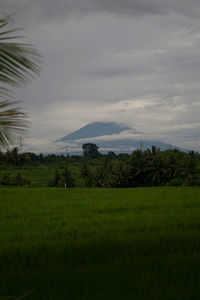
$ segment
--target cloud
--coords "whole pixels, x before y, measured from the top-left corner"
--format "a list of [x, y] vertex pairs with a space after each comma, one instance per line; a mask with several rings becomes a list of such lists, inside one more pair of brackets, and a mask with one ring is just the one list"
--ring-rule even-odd
[[146, 138], [154, 138], [177, 144], [185, 147], [193, 145], [197, 150], [200, 138], [200, 132], [198, 123], [200, 111], [200, 87], [199, 83], [200, 71], [200, 39], [199, 28], [200, 2], [193, 0], [144, 0], [102, 0], [69, 0], [50, 1], [28, 0], [1, 0], [1, 10], [10, 13], [15, 12], [16, 26], [22, 26], [26, 27], [27, 42], [34, 43], [43, 56], [43, 66], [44, 70], [39, 78], [33, 80], [32, 83], [16, 92], [16, 98], [23, 101], [22, 104], [31, 115], [32, 125], [29, 135], [29, 143], [35, 151], [39, 149], [55, 149], [50, 147], [51, 142], [91, 122], [98, 121], [119, 121], [131, 126], [137, 130], [143, 132]]
[[[29, 144], [34, 146], [34, 149], [43, 149], [47, 152], [56, 151], [64, 147], [61, 145], [54, 145], [53, 141], [80, 128], [90, 122], [99, 121], [113, 121], [123, 123], [143, 133], [134, 135], [129, 132], [125, 132], [118, 136], [109, 137], [108, 139], [116, 139], [135, 138], [143, 140], [160, 140], [164, 142], [174, 144], [186, 148], [191, 148], [191, 139], [193, 142], [193, 148], [197, 149], [199, 144], [200, 136], [200, 123], [197, 121], [200, 110], [198, 105], [191, 109], [190, 104], [182, 104], [179, 98], [174, 100], [171, 106], [167, 101], [163, 104], [162, 99], [156, 98], [153, 95], [149, 98], [132, 99], [111, 103], [99, 103], [98, 106], [94, 103], [76, 102], [75, 104], [73, 101], [65, 103], [61, 102], [57, 102], [34, 114], [32, 112], [34, 123], [33, 121], [32, 135], [39, 137], [34, 139], [34, 143], [29, 140]], [[38, 128], [40, 128], [40, 132], [38, 134]], [[38, 143], [35, 142], [38, 138]], [[105, 135], [103, 138], [106, 139]]]
[[74, 15], [80, 16], [95, 13], [104, 13], [129, 16], [133, 17], [149, 15], [157, 15], [180, 14], [192, 17], [198, 17], [200, 13], [200, 4], [198, 0], [167, 0], [163, 1], [157, 0], [96, 0], [57, 0], [56, 3], [52, 0], [47, 1], [35, 0], [22, 0], [17, 2], [14, 0], [1, 0], [1, 11], [16, 13], [21, 12], [25, 13], [24, 17], [25, 19], [40, 20], [64, 17]]

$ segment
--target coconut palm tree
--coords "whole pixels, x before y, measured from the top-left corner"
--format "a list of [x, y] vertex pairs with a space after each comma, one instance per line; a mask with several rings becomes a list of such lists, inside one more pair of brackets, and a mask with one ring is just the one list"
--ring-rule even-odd
[[147, 171], [149, 173], [148, 178], [151, 179], [152, 185], [152, 186], [157, 185], [161, 185], [163, 182], [165, 176], [165, 172], [164, 163], [162, 157], [163, 156], [157, 155], [155, 158], [150, 161], [149, 160]]
[[142, 150], [140, 149], [134, 150], [130, 157], [130, 161], [129, 166], [130, 178], [131, 176], [134, 184], [139, 187], [144, 185], [146, 184], [145, 180], [146, 174], [147, 161], [145, 156]]
[[9, 146], [9, 144], [13, 142], [13, 139], [16, 134], [20, 134], [26, 131], [28, 123], [27, 120], [27, 115], [18, 107], [16, 107], [16, 101], [12, 101], [12, 96], [11, 87], [19, 87], [29, 81], [35, 74], [39, 74], [41, 69], [40, 66], [41, 65], [40, 56], [37, 50], [33, 46], [15, 41], [22, 38], [16, 34], [19, 29], [7, 29], [9, 26], [12, 20], [10, 16], [6, 16], [0, 19], [0, 146], [5, 148]]

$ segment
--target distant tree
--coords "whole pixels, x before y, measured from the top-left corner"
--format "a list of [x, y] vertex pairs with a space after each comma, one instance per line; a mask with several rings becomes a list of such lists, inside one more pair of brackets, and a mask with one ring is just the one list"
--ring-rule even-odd
[[53, 179], [51, 180], [49, 185], [53, 187], [58, 187], [59, 186], [61, 177], [59, 172], [58, 169], [56, 169], [54, 175]]
[[12, 165], [17, 166], [19, 163], [19, 151], [17, 147], [14, 147], [11, 152], [11, 161]]
[[113, 175], [112, 186], [115, 187], [130, 187], [131, 185], [131, 183], [129, 179], [129, 172], [126, 163], [119, 162], [119, 163], [114, 165], [113, 170]]
[[147, 160], [142, 150], [140, 149], [134, 150], [130, 157], [128, 169], [129, 175], [129, 180], [132, 181], [132, 186], [136, 186], [139, 187], [147, 184], [146, 173], [147, 164]]
[[164, 154], [164, 160], [166, 172], [166, 178], [168, 182], [171, 182], [177, 175], [179, 167], [180, 161], [180, 155], [178, 155], [172, 150], [166, 150]]
[[30, 180], [24, 176], [23, 176], [18, 172], [16, 175], [12, 176], [11, 176], [8, 174], [4, 174], [2, 178], [0, 183], [3, 185], [8, 185], [13, 186], [13, 185], [17, 186], [26, 185], [30, 185]]
[[16, 175], [15, 181], [16, 179], [16, 185], [18, 186], [23, 185], [23, 176], [18, 172]]
[[164, 179], [166, 171], [164, 167], [164, 163], [162, 157], [160, 155], [156, 155], [149, 163], [148, 166], [147, 171], [149, 175], [148, 176], [151, 180], [153, 186], [156, 185], [161, 185], [164, 181]]
[[10, 175], [6, 173], [7, 174], [4, 174], [1, 180], [1, 184], [4, 185], [10, 185], [11, 181], [11, 179]]
[[114, 182], [114, 177], [113, 166], [110, 160], [104, 159], [100, 162], [100, 163], [98, 167], [97, 166], [96, 171], [94, 174], [94, 182], [97, 187], [112, 187]]
[[83, 163], [83, 165], [82, 165], [80, 170], [81, 174], [81, 176], [83, 179], [85, 183], [86, 188], [87, 187], [91, 187], [93, 184], [93, 175], [92, 173], [86, 164], [87, 163]]
[[156, 147], [157, 146], [152, 145], [151, 149], [147, 149], [145, 152], [146, 158], [149, 160], [154, 160], [158, 154], [159, 152], [160, 154], [160, 148]]
[[108, 156], [110, 158], [115, 158], [116, 156], [115, 152], [111, 151], [108, 151], [107, 157]]
[[39, 155], [39, 160], [42, 164], [44, 161], [44, 156], [41, 152]]
[[72, 175], [72, 173], [68, 167], [69, 166], [65, 166], [65, 167], [62, 173], [62, 183], [63, 183], [65, 187], [74, 187], [75, 185], [75, 181]]
[[99, 154], [98, 149], [99, 149], [97, 145], [93, 143], [87, 143], [82, 145], [83, 152], [83, 156], [86, 157], [96, 158], [100, 156], [100, 152]]
[[189, 151], [188, 156], [187, 154], [187, 158], [185, 161], [185, 169], [184, 167], [185, 175], [185, 181], [184, 183], [185, 185], [194, 186], [200, 185], [200, 172], [199, 165], [198, 154], [193, 151]]

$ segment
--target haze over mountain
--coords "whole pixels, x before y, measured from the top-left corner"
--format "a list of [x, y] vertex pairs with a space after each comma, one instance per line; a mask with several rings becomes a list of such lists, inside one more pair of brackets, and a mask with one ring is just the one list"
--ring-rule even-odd
[[95, 122], [88, 124], [73, 132], [65, 136], [59, 140], [57, 141], [64, 142], [73, 141], [73, 140], [89, 138], [98, 137], [108, 135], [118, 134], [123, 132], [126, 131], [130, 131], [133, 133], [137, 133], [136, 130], [124, 125], [121, 125], [114, 122]]
[[131, 153], [134, 149], [141, 148], [144, 150], [154, 145], [158, 147], [162, 150], [169, 149], [169, 147], [175, 148], [174, 146], [170, 146], [166, 143], [158, 140], [151, 140], [146, 136], [131, 127], [113, 122], [93, 122], [95, 123], [90, 123], [56, 141], [66, 145], [63, 148], [63, 149], [67, 147], [70, 153], [76, 153], [80, 154], [82, 150], [81, 149], [82, 144], [90, 142], [97, 144], [100, 152], [105, 153], [109, 151], [113, 151], [117, 153], [124, 153], [122, 152]]

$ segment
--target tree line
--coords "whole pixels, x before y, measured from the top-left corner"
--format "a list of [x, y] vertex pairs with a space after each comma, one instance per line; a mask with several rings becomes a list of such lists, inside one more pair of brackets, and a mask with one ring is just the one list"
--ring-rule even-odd
[[152, 148], [144, 151], [138, 149], [132, 152], [132, 154], [126, 156], [124, 160], [119, 160], [117, 156], [109, 157], [109, 154], [98, 158], [97, 161], [96, 167], [91, 168], [87, 166], [87, 161], [81, 165], [80, 171], [80, 175], [83, 179], [87, 187], [95, 186], [96, 187], [137, 187], [160, 186], [179, 186], [183, 185], [188, 186], [200, 186], [200, 155], [192, 151], [186, 153], [178, 150], [172, 150], [160, 151], [160, 149], [152, 145]]
[[[183, 185], [190, 186], [200, 186], [200, 154], [193, 151], [185, 152], [175, 149], [170, 149], [163, 151], [153, 145], [152, 148], [146, 150], [138, 149], [129, 154], [117, 154], [110, 152], [104, 155], [99, 153], [83, 152], [83, 155], [76, 155], [68, 156], [52, 154], [47, 155], [30, 153], [19, 153], [17, 147], [5, 153], [0, 152], [0, 168], [5, 170], [9, 169], [23, 169], [33, 167], [41, 169], [44, 167], [47, 169], [54, 168], [55, 172], [52, 178], [46, 185], [56, 187], [73, 187], [77, 186], [94, 187], [137, 187], [160, 186], [179, 186]], [[23, 177], [23, 178], [18, 175], [17, 179], [13, 177], [9, 182], [16, 182], [16, 185], [31, 183]], [[10, 179], [5, 176], [1, 181], [1, 184], [8, 184]]]

